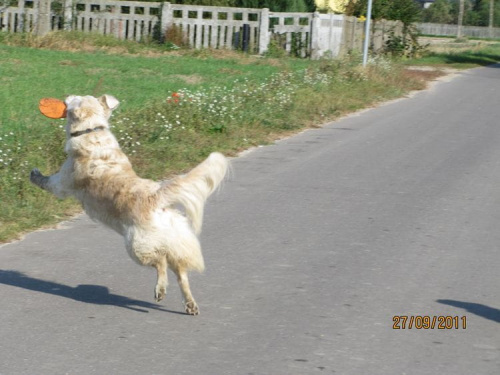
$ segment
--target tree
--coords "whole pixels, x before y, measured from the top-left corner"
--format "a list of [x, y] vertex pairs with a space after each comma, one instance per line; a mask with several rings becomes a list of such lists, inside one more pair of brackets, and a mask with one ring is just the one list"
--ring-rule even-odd
[[[358, 17], [362, 16], [366, 16], [367, 12], [367, 8], [368, 0], [350, 0], [346, 6], [346, 14], [350, 16], [354, 16]], [[372, 4], [372, 18], [375, 20], [386, 18], [387, 12], [391, 5], [392, 1], [390, 0], [374, 0]]]
[[[413, 0], [373, 0], [372, 7], [372, 18], [375, 20], [383, 19], [394, 20], [400, 20], [406, 26], [418, 21], [421, 19], [421, 10], [417, 3]], [[350, 0], [346, 8], [346, 14], [359, 17], [362, 16], [366, 16], [367, 10], [367, 0]]]
[[317, 10], [317, 6], [315, 0], [304, 0], [304, 4], [306, 5], [307, 11], [308, 12], [313, 12]]
[[172, 0], [174, 1], [170, 1], [175, 4], [194, 5], [215, 6], [232, 6], [233, 1], [235, 0]]
[[494, 36], [492, 34], [492, 30], [494, 21], [494, 0], [490, 0], [489, 5], [489, 13], [488, 22], [488, 26], [490, 29], [490, 37]]
[[[406, 56], [411, 57], [417, 55], [421, 48], [418, 42], [418, 32], [414, 24], [421, 20], [421, 10], [418, 4], [413, 0], [373, 0], [372, 7], [372, 17], [375, 22], [384, 19], [401, 21], [403, 25], [402, 35], [398, 35], [393, 27], [389, 37], [385, 44], [385, 52], [395, 56]], [[346, 14], [356, 16], [366, 16], [367, 12], [367, 0], [350, 0], [347, 6]]]
[[460, 15], [461, 13], [460, 9], [462, 8], [462, 25], [478, 25], [479, 22], [478, 9], [480, 6], [480, 0], [450, 0], [452, 7], [451, 12], [453, 19], [453, 24], [459, 24]]
[[3, 10], [9, 7], [15, 7], [18, 5], [18, 1], [16, 0], [0, 0], [0, 10]]
[[489, 3], [489, 15], [488, 19], [489, 35], [491, 37], [493, 36], [493, 32], [494, 14], [494, 0], [490, 0]]
[[484, 26], [493, 27], [500, 24], [500, 6], [495, 6], [494, 1], [492, 0], [483, 0], [478, 4], [477, 11], [479, 22], [476, 24], [479, 26]]
[[[459, 24], [460, 7], [463, 6], [462, 17], [462, 25], [483, 26], [487, 26], [491, 28], [496, 25], [500, 25], [500, 6], [498, 6], [499, 0], [437, 0], [428, 8], [423, 10], [422, 22], [455, 24]], [[496, 1], [497, 6], [494, 5]]]
[[462, 37], [462, 30], [463, 20], [464, 16], [465, 0], [460, 0], [459, 5], [458, 20], [457, 25], [458, 23], [457, 34], [457, 39]]
[[172, 3], [176, 4], [193, 5], [216, 6], [223, 6], [247, 8], [257, 8], [259, 9], [266, 8], [276, 12], [314, 12], [316, 9], [315, 0], [171, 0]]
[[233, 0], [233, 6], [237, 7], [248, 8], [268, 8], [272, 11], [279, 12], [313, 12], [315, 8], [314, 0]]
[[413, 0], [394, 0], [389, 7], [387, 13], [387, 19], [394, 20], [398, 20], [402, 22], [405, 26], [412, 24], [421, 20], [421, 9], [417, 3]]
[[465, 15], [464, 24], [478, 26], [489, 26], [492, 33], [492, 27], [500, 25], [500, 7], [497, 0], [477, 0], [474, 6], [467, 10]]
[[452, 7], [451, 3], [447, 0], [436, 0], [431, 6], [423, 10], [422, 18], [423, 22], [436, 23], [447, 24], [452, 22], [453, 18], [451, 13]]
[[318, 10], [324, 12], [331, 12], [339, 14], [343, 14], [345, 13], [345, 9], [348, 2], [348, 0], [316, 0], [315, 4]]

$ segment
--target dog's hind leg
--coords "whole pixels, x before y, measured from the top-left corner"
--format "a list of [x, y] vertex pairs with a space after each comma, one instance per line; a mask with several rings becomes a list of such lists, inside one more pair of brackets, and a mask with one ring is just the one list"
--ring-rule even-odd
[[168, 284], [167, 271], [167, 259], [165, 255], [160, 255], [157, 261], [153, 265], [157, 271], [157, 283], [155, 289], [155, 300], [158, 302], [164, 298], [166, 294], [166, 289]]
[[179, 267], [173, 269], [177, 276], [178, 282], [184, 298], [185, 307], [186, 309], [186, 313], [190, 315], [199, 315], [199, 309], [192, 295], [190, 288], [188, 279], [187, 272], [183, 267]]

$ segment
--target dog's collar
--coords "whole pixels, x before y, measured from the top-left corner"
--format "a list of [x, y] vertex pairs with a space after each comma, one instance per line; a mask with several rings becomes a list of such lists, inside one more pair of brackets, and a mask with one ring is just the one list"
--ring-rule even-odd
[[94, 128], [89, 128], [85, 130], [75, 132], [71, 133], [70, 132], [71, 137], [77, 137], [84, 134], [90, 133], [96, 131], [104, 130], [106, 128], [103, 126], [98, 126]]

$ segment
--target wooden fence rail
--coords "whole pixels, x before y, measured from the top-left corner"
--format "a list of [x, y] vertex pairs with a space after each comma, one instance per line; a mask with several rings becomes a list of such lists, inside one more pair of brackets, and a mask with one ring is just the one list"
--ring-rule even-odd
[[[167, 2], [150, 2], [107, 0], [18, 0], [17, 6], [0, 9], [0, 31], [15, 32], [33, 32], [40, 35], [59, 30], [75, 30], [85, 32], [95, 32], [106, 35], [112, 35], [118, 38], [139, 41], [157, 36], [164, 37], [170, 29], [174, 28], [181, 33], [186, 44], [193, 48], [234, 49], [242, 49], [251, 53], [264, 53], [269, 49], [270, 43], [278, 44], [288, 52], [303, 57], [319, 58], [327, 56], [335, 57], [353, 50], [361, 51], [363, 39], [365, 23], [354, 18], [341, 15], [327, 15], [316, 13], [285, 13], [271, 12], [267, 9], [259, 9], [180, 5]], [[384, 23], [385, 28], [372, 30], [372, 46], [376, 49], [383, 48], [390, 27], [394, 28], [398, 25]]]

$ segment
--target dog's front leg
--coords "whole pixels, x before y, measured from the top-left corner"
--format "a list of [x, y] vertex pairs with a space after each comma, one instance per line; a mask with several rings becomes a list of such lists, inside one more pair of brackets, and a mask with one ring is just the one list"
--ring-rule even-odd
[[43, 175], [38, 168], [35, 168], [31, 171], [30, 176], [30, 181], [41, 188], [47, 190], [47, 188], [48, 182], [50, 177], [46, 176]]
[[36, 168], [31, 171], [30, 176], [30, 181], [41, 188], [50, 192], [56, 196], [60, 198], [65, 198], [67, 195], [64, 190], [61, 184], [61, 177], [59, 172], [53, 175], [49, 176], [45, 176], [39, 171], [40, 170]]

